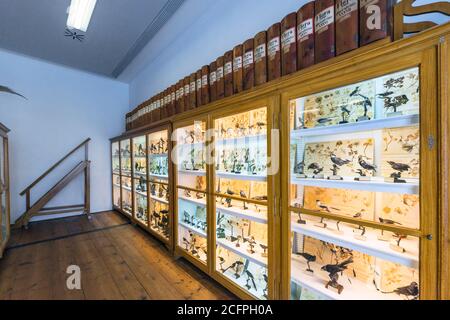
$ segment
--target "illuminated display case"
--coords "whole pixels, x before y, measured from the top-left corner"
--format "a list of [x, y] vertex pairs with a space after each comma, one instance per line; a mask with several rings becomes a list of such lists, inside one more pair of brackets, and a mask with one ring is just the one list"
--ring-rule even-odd
[[9, 129], [8, 129], [0, 123], [0, 259], [2, 255], [10, 236], [10, 206], [9, 173], [8, 148], [8, 135]]
[[132, 165], [133, 167], [133, 177], [134, 211], [134, 216], [136, 220], [144, 226], [148, 227], [149, 215], [148, 208], [147, 185], [147, 154], [146, 149], [147, 144], [146, 135], [132, 137], [133, 149]]
[[119, 142], [118, 141], [111, 143], [112, 170], [112, 196], [113, 206], [118, 209], [121, 209], [121, 178], [120, 173], [121, 175], [120, 159], [121, 155]]
[[215, 240], [215, 258], [216, 272], [242, 289], [255, 298], [262, 299], [268, 299], [268, 257], [269, 253], [268, 236], [268, 208], [267, 203], [268, 195], [267, 174], [268, 150], [267, 127], [268, 115], [267, 106], [231, 115], [214, 119], [215, 137], [215, 160], [214, 164], [216, 229]]
[[148, 143], [148, 157], [149, 179], [150, 215], [150, 229], [166, 242], [170, 240], [172, 216], [172, 212], [168, 202], [171, 200], [170, 194], [169, 175], [170, 168], [169, 157], [169, 130], [163, 130], [150, 133], [147, 135]]
[[[283, 259], [285, 275], [283, 282], [283, 298], [298, 300], [322, 299], [351, 300], [358, 299], [391, 300], [428, 298], [431, 294], [428, 270], [432, 270], [436, 262], [425, 261], [425, 253], [434, 255], [433, 225], [436, 218], [436, 201], [429, 194], [435, 190], [436, 167], [432, 165], [435, 161], [433, 118], [437, 107], [425, 98], [431, 94], [426, 85], [431, 74], [427, 67], [421, 67], [421, 56], [417, 55], [396, 64], [383, 65], [383, 71], [374, 66], [364, 69], [364, 77], [355, 72], [349, 77], [338, 75], [334, 78], [316, 79], [319, 84], [306, 88], [288, 90], [283, 96], [283, 104], [287, 106], [283, 113], [288, 129], [284, 135], [289, 141], [283, 152], [289, 164], [282, 175], [290, 182], [285, 188], [283, 218]], [[425, 161], [429, 162], [427, 166], [422, 165]]]
[[175, 145], [174, 154], [174, 164], [176, 176], [176, 239], [175, 251], [189, 260], [203, 270], [207, 272], [209, 263], [208, 254], [208, 191], [208, 179], [206, 159], [206, 135], [207, 123], [205, 119], [200, 119], [185, 122], [175, 125], [174, 130]]
[[132, 176], [131, 153], [131, 143], [130, 139], [120, 140], [120, 152], [121, 174], [121, 208], [128, 216], [133, 216], [133, 193]]

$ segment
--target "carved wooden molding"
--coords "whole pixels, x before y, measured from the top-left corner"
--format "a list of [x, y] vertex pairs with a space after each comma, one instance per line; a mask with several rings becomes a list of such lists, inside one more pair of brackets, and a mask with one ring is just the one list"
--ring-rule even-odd
[[415, 16], [430, 13], [441, 13], [450, 16], [450, 3], [442, 1], [443, 2], [437, 2], [415, 7], [413, 7], [414, 0], [403, 0], [394, 6], [394, 40], [402, 39], [404, 34], [415, 33], [425, 30], [432, 27], [437, 24], [431, 21], [425, 21], [413, 23], [404, 23], [403, 18], [405, 16]]

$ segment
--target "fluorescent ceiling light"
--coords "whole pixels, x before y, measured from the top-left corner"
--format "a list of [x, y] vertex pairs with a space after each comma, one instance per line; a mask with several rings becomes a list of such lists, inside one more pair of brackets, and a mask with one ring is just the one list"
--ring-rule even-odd
[[69, 15], [67, 21], [67, 27], [70, 28], [80, 30], [86, 32], [91, 19], [92, 14], [96, 4], [97, 0], [71, 0], [70, 6], [68, 10]]

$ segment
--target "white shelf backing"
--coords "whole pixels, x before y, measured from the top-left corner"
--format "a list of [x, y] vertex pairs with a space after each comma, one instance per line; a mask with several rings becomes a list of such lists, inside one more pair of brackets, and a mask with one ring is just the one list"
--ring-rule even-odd
[[149, 174], [150, 179], [151, 178], [155, 178], [159, 179], [168, 180], [168, 176], [166, 175], [153, 174]]
[[189, 230], [198, 235], [204, 238], [206, 238], [207, 237], [206, 232], [193, 226], [187, 224], [187, 223], [180, 221], [177, 223], [184, 228]]
[[236, 244], [224, 238], [216, 238], [216, 244], [228, 250], [233, 252], [238, 255], [245, 258], [254, 263], [258, 265], [263, 267], [267, 267], [267, 258], [260, 255], [263, 251], [259, 249], [259, 244], [256, 244], [254, 250], [257, 252], [250, 254], [247, 250], [248, 245], [241, 240], [240, 247], [236, 247]]
[[267, 181], [267, 175], [261, 174], [254, 175], [250, 174], [238, 174], [229, 172], [217, 171], [215, 172], [216, 176], [220, 178], [250, 181]]
[[295, 216], [291, 218], [291, 230], [298, 233], [317, 239], [331, 243], [350, 249], [392, 262], [404, 265], [411, 268], [418, 268], [419, 262], [419, 246], [418, 239], [410, 237], [401, 241], [400, 245], [406, 249], [406, 253], [402, 253], [392, 250], [390, 247], [391, 242], [378, 240], [377, 237], [381, 231], [377, 232], [367, 229], [365, 235], [367, 239], [363, 241], [354, 238], [353, 228], [344, 223], [340, 223], [339, 227], [345, 234], [334, 233], [332, 229], [336, 230], [336, 225], [335, 221], [325, 220], [328, 225], [327, 229], [314, 226], [314, 221], [306, 220], [307, 224], [300, 224], [296, 223], [297, 218]]
[[293, 256], [291, 259], [291, 281], [307, 289], [316, 293], [325, 299], [340, 300], [402, 300], [401, 296], [394, 293], [385, 294], [376, 290], [375, 286], [372, 283], [368, 284], [364, 283], [353, 277], [347, 277], [347, 275], [339, 275], [339, 279], [338, 282], [344, 286], [344, 290], [339, 295], [336, 289], [330, 287], [325, 289], [325, 286], [329, 280], [328, 272], [321, 270], [319, 265], [313, 262], [309, 264], [314, 272], [313, 274], [308, 274], [306, 260], [298, 256]]
[[[222, 205], [217, 202], [216, 203], [216, 211], [217, 211], [240, 218], [245, 219], [264, 224], [267, 224], [267, 212], [268, 211], [264, 210], [260, 213], [254, 211], [249, 209], [246, 210], [245, 211], [241, 205], [239, 206], [234, 205], [233, 207], [228, 207], [224, 205]], [[251, 207], [255, 205], [253, 205], [249, 203], [247, 203], [247, 207]]]
[[378, 130], [388, 128], [396, 128], [412, 126], [419, 124], [419, 115], [417, 114], [386, 118], [376, 119], [365, 121], [329, 126], [317, 127], [305, 129], [299, 129], [291, 131], [291, 138], [297, 138], [321, 135], [332, 135], [346, 133], [352, 133], [366, 131]]
[[233, 138], [228, 138], [218, 139], [215, 141], [215, 145], [218, 146], [222, 146], [227, 145], [225, 146], [236, 145], [249, 144], [257, 142], [266, 142], [267, 138], [267, 134], [262, 134], [258, 135], [255, 135], [245, 136]]
[[167, 200], [156, 196], [150, 195], [150, 199], [161, 203], [168, 204], [169, 202]]
[[206, 176], [206, 171], [202, 170], [196, 170], [198, 171], [190, 170], [179, 169], [178, 172], [180, 174], [190, 175], [197, 176]]
[[410, 194], [419, 194], [419, 183], [415, 182], [399, 183], [385, 182], [383, 178], [375, 177], [370, 181], [356, 181], [351, 178], [344, 178], [344, 180], [330, 180], [326, 179], [302, 178], [298, 178], [292, 175], [291, 179], [291, 183], [299, 185], [329, 188], [334, 188], [356, 190], [379, 192]]
[[196, 205], [205, 207], [206, 206], [206, 202], [205, 198], [199, 199], [192, 197], [191, 198], [183, 196], [178, 196], [178, 199], [188, 202], [190, 202]]

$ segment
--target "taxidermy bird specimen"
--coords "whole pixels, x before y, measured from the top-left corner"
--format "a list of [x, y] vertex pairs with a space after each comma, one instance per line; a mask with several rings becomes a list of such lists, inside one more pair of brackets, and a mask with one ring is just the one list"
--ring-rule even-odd
[[344, 165], [350, 163], [350, 160], [346, 159], [342, 159], [338, 157], [333, 153], [330, 156], [331, 161], [339, 167]]
[[320, 165], [316, 163], [311, 163], [308, 167], [307, 169], [309, 170], [313, 170], [313, 173], [316, 175], [323, 171], [323, 167], [320, 167]]
[[384, 294], [386, 294], [395, 293], [399, 295], [403, 295], [407, 298], [412, 297], [411, 301], [412, 300], [414, 300], [418, 299], [419, 293], [419, 287], [417, 283], [418, 282], [412, 282], [408, 285], [403, 287], [400, 287], [390, 292], [382, 291], [377, 287], [375, 281], [373, 282], [377, 290]]
[[368, 163], [364, 160], [362, 155], [359, 155], [358, 160], [359, 165], [364, 169], [370, 171], [376, 172], [376, 166]]
[[[240, 192], [240, 196], [243, 198], [247, 198], [247, 197], [246, 193], [242, 190]], [[243, 201], [243, 210], [247, 210], [248, 208], [245, 201]]]
[[19, 96], [27, 100], [28, 99], [24, 96], [9, 88], [5, 86], [0, 85], [0, 92], [8, 93], [11, 94]]
[[85, 35], [80, 34], [76, 32], [66, 28], [65, 30], [65, 34], [63, 34], [67, 37], [71, 37], [74, 41], [75, 39], [78, 40], [80, 42], [82, 42], [84, 39]]
[[402, 224], [393, 220], [383, 218], [379, 217], [379, 219], [380, 223], [394, 225], [394, 224], [401, 225], [402, 225]]
[[315, 262], [316, 260], [316, 256], [309, 254], [305, 252], [301, 253], [298, 253], [298, 255], [302, 256], [306, 261], [307, 263], [307, 267], [309, 267], [305, 270], [312, 273], [315, 272], [311, 269], [310, 265], [310, 262]]
[[246, 271], [247, 280], [245, 285], [249, 291], [251, 287], [249, 284], [250, 281], [253, 285], [253, 287], [257, 292], [257, 289], [253, 274], [250, 271], [246, 270], [245, 273]]
[[328, 272], [329, 274], [330, 281], [326, 284], [325, 288], [329, 288], [327, 287], [330, 286], [337, 289], [339, 294], [343, 291], [344, 287], [338, 283], [339, 275], [339, 273], [341, 273], [345, 270], [346, 270], [349, 264], [353, 263], [353, 258], [350, 258], [340, 263], [334, 264], [329, 264], [322, 267], [321, 270]]
[[340, 211], [340, 209], [332, 207], [328, 207], [327, 205], [323, 204], [322, 204], [320, 200], [316, 200], [316, 203], [317, 207], [324, 211], [331, 213], [331, 210], [329, 209], [337, 210], [335, 211]]

